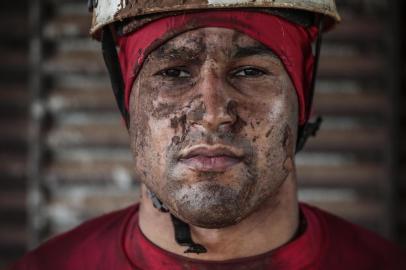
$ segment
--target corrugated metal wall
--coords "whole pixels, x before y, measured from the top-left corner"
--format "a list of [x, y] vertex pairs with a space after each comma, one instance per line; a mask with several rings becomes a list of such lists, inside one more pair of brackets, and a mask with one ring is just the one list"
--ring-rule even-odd
[[[9, 111], [16, 112], [15, 119], [21, 119], [21, 127], [14, 123], [4, 122], [0, 134], [0, 146], [10, 150], [15, 141], [16, 148], [3, 153], [0, 169], [14, 173], [8, 178], [3, 178], [1, 183], [0, 211], [6, 211], [7, 217], [13, 217], [9, 205], [15, 207], [17, 213], [15, 223], [0, 222], [0, 248], [6, 249], [14, 245], [19, 247], [9, 253], [16, 254], [21, 252], [25, 239], [31, 244], [72, 227], [86, 219], [132, 203], [138, 199], [138, 183], [133, 180], [127, 134], [114, 103], [113, 97], [100, 53], [100, 45], [88, 38], [89, 18], [85, 0], [32, 0], [31, 5], [31, 20], [40, 27], [31, 32], [37, 37], [31, 43], [32, 58], [31, 89], [34, 114], [30, 118], [31, 134], [29, 140], [26, 132], [28, 117], [28, 93], [26, 89], [27, 69], [22, 69], [21, 76], [26, 76], [5, 89], [18, 89], [14, 91], [4, 91], [0, 100], [1, 121], [9, 121]], [[316, 114], [322, 114], [325, 119], [322, 129], [317, 138], [310, 141], [304, 152], [297, 157], [301, 199], [368, 227], [388, 237], [396, 237], [396, 225], [400, 219], [394, 212], [396, 185], [396, 152], [398, 148], [392, 139], [396, 124], [393, 98], [396, 88], [390, 73], [393, 69], [393, 41], [388, 31], [394, 11], [385, 0], [342, 0], [338, 2], [344, 22], [334, 32], [326, 36], [323, 49], [316, 100]], [[28, 140], [31, 142], [28, 168], [30, 173], [28, 236], [24, 233], [24, 183]], [[11, 44], [8, 48], [14, 52], [19, 48], [26, 49], [27, 35], [20, 31], [20, 47]], [[19, 25], [27, 25], [26, 16], [19, 14]], [[22, 66], [28, 62], [27, 54], [16, 65]], [[6, 33], [8, 29], [2, 24], [0, 31]], [[3, 91], [3, 72], [9, 71], [6, 67], [1, 71]], [[403, 208], [399, 207], [403, 214], [403, 226], [406, 222]], [[8, 13], [10, 21], [17, 20]], [[8, 57], [14, 61], [21, 58]], [[5, 252], [4, 258], [9, 258]]]
[[53, 234], [67, 229], [86, 219], [132, 203], [137, 200], [138, 184], [133, 180], [131, 168], [131, 158], [128, 145], [128, 136], [115, 106], [114, 99], [102, 60], [99, 43], [91, 40], [88, 35], [90, 20], [85, 1], [48, 1], [53, 14], [43, 21], [43, 42], [49, 49], [43, 64], [45, 81], [47, 85], [44, 105], [49, 121], [46, 127], [44, 146], [46, 154], [40, 177], [44, 187], [47, 191], [43, 211], [43, 223], [49, 229], [47, 233]]
[[392, 118], [391, 103], [391, 83], [387, 71], [391, 68], [390, 49], [386, 28], [389, 23], [390, 10], [388, 1], [337, 1], [344, 22], [335, 31], [326, 36], [322, 55], [317, 93], [315, 100], [316, 112], [325, 116], [324, 126], [318, 136], [308, 144], [306, 153], [298, 156], [298, 174], [302, 188], [301, 193], [303, 199], [389, 237], [393, 235], [392, 196], [393, 183], [391, 177], [393, 173], [391, 163], [392, 148], [391, 133]]
[[13, 3], [3, 0], [0, 4], [0, 57], [1, 61], [0, 68], [0, 268], [4, 261], [13, 259], [25, 251], [27, 233], [26, 226], [26, 210], [25, 206], [28, 141], [27, 137], [29, 118], [28, 119], [29, 103], [28, 79], [29, 67], [28, 43], [29, 39], [28, 30], [28, 1], [20, 1]]

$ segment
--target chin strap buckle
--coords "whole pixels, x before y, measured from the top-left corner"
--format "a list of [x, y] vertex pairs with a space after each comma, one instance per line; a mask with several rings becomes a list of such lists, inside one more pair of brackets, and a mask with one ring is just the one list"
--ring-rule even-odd
[[[308, 111], [305, 119], [309, 119], [313, 102], [313, 100], [315, 89], [318, 69], [321, 49], [322, 45], [322, 34], [324, 19], [324, 15], [320, 15], [322, 16], [318, 18], [318, 32], [316, 41], [314, 49], [314, 65], [311, 84], [308, 100], [306, 104]], [[303, 149], [305, 144], [310, 136], [315, 136], [320, 127], [322, 121], [322, 117], [318, 117], [314, 123], [307, 123], [303, 126], [299, 126], [298, 135], [296, 147], [296, 154]]]
[[297, 152], [301, 151], [305, 145], [308, 139], [312, 136], [316, 136], [317, 133], [322, 123], [322, 117], [317, 117], [316, 121], [314, 122], [309, 122], [303, 126], [299, 128], [297, 144], [296, 151]]
[[205, 253], [208, 251], [207, 250], [203, 245], [195, 243], [192, 239], [190, 230], [190, 226], [173, 215], [171, 213], [171, 219], [174, 226], [175, 238], [176, 241], [179, 245], [189, 247], [183, 252], [186, 253], [193, 253], [198, 254]]
[[158, 209], [160, 212], [167, 213], [169, 212], [169, 209], [166, 207], [164, 205], [158, 198], [155, 193], [154, 193], [149, 190], [147, 190], [148, 195], [151, 200], [153, 204], [154, 208]]
[[[179, 245], [189, 247], [183, 253], [193, 253], [197, 254], [206, 253], [207, 249], [202, 245], [195, 243], [192, 239], [189, 225], [176, 217], [170, 213], [172, 223], [174, 227], [175, 240]], [[162, 202], [157, 196], [157, 195], [149, 190], [147, 190], [147, 193], [152, 202], [154, 207], [163, 213], [169, 213], [169, 210]]]

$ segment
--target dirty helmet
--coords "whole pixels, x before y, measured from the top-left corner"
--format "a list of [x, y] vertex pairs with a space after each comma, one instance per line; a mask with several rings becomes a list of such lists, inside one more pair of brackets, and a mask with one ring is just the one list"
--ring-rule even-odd
[[101, 35], [101, 31], [104, 26], [130, 19], [135, 19], [144, 17], [148, 15], [153, 15], [177, 12], [216, 9], [238, 9], [240, 8], [280, 10], [280, 11], [289, 10], [303, 11], [317, 15], [322, 15], [324, 18], [324, 30], [328, 30], [341, 20], [336, 7], [335, 0], [261, 0], [257, 1], [249, 0], [163, 0], [151, 1], [143, 0], [139, 1], [133, 0], [89, 0], [89, 9], [92, 11], [93, 15], [90, 33], [93, 37], [100, 39]]

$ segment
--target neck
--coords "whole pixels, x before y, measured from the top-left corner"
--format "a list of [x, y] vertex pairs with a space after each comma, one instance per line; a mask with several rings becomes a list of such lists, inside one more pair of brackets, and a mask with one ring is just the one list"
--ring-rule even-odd
[[299, 216], [298, 203], [296, 193], [296, 178], [292, 172], [281, 187], [277, 195], [267, 200], [253, 213], [238, 224], [224, 228], [218, 229], [205, 229], [194, 226], [190, 226], [193, 240], [197, 243], [201, 244], [207, 248], [208, 252], [201, 254], [184, 254], [186, 248], [177, 244], [175, 240], [173, 226], [169, 214], [161, 212], [154, 208], [146, 193], [146, 189], [143, 185], [139, 217], [139, 223], [141, 230], [148, 239], [158, 246], [168, 251], [185, 257], [204, 260], [219, 261], [248, 257], [262, 254], [277, 248], [289, 242], [294, 236], [297, 230], [299, 222]]

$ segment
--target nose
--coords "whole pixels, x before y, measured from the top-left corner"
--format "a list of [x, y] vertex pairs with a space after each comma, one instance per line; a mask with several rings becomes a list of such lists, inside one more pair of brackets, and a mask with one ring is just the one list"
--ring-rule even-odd
[[207, 72], [204, 77], [202, 81], [200, 86], [200, 90], [205, 108], [205, 110], [202, 121], [202, 126], [207, 130], [213, 132], [225, 132], [230, 131], [237, 118], [235, 108], [235, 103], [227, 94], [226, 87], [225, 83], [221, 79], [221, 78], [212, 72]]

